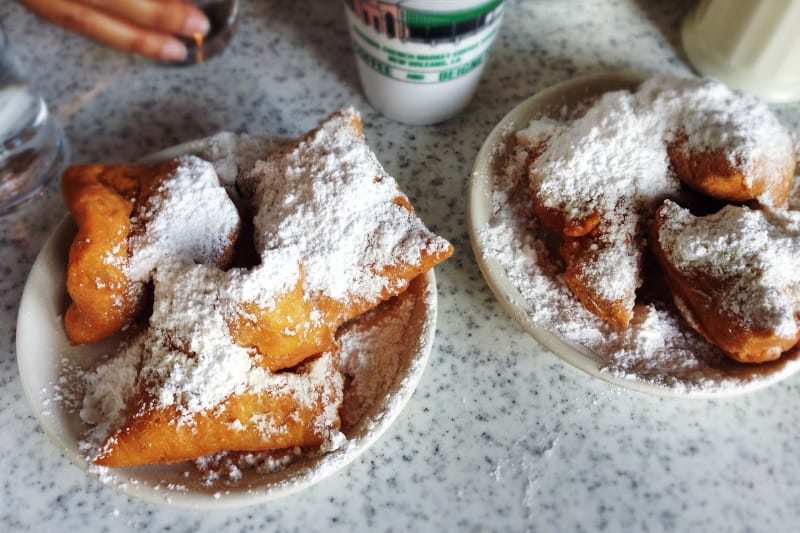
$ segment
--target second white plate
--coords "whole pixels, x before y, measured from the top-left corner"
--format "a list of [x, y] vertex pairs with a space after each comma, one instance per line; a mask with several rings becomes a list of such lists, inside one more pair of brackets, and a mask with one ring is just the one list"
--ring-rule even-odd
[[[547, 283], [547, 287], [522, 287], [536, 281], [526, 278], [526, 269], [532, 266], [532, 248], [544, 246], [548, 236], [536, 225], [529, 236], [525, 220], [517, 221], [513, 228], [506, 228], [500, 219], [518, 216], [533, 216], [530, 209], [519, 208], [528, 198], [518, 200], [515, 208], [496, 178], [501, 169], [503, 149], [513, 132], [526, 127], [533, 118], [561, 116], [565, 109], [572, 109], [611, 90], [634, 90], [647, 76], [638, 73], [622, 72], [586, 76], [563, 82], [536, 94], [520, 104], [503, 118], [486, 139], [478, 155], [469, 181], [467, 218], [470, 238], [477, 261], [489, 286], [505, 309], [530, 335], [563, 360], [592, 375], [621, 386], [647, 393], [668, 396], [715, 397], [749, 392], [768, 386], [797, 372], [800, 368], [797, 351], [775, 362], [758, 365], [744, 365], [732, 361], [708, 347], [709, 355], [692, 353], [692, 347], [697, 345], [698, 336], [676, 317], [666, 317], [681, 328], [680, 335], [693, 341], [683, 346], [678, 339], [676, 350], [684, 352], [662, 368], [642, 354], [642, 364], [637, 366], [636, 361], [626, 370], [614, 365], [614, 358], [620, 355], [618, 346], [605, 341], [618, 334], [608, 329], [599, 319], [591, 325], [591, 317], [586, 319], [596, 340], [593, 350], [571, 338], [569, 321], [572, 317], [587, 313], [577, 300], [542, 321], [541, 304], [533, 295], [535, 291], [561, 289], [557, 273], [541, 277]], [[487, 243], [484, 233], [498, 230], [506, 232], [503, 254]], [[520, 249], [512, 255], [505, 252], [516, 247]], [[637, 354], [624, 354], [629, 358], [635, 358]]]

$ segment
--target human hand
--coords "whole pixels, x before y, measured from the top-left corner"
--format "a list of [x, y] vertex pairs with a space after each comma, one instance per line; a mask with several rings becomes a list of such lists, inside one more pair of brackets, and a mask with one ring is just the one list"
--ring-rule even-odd
[[192, 37], [198, 34], [206, 34], [209, 29], [209, 21], [200, 9], [183, 0], [18, 0], [23, 4], [47, 20], [70, 31], [76, 32], [118, 49], [165, 62], [182, 61], [188, 52], [185, 46], [176, 36]]

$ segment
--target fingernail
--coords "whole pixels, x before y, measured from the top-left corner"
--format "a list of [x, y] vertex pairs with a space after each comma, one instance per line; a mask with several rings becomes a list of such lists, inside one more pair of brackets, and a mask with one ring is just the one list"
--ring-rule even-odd
[[185, 21], [182, 33], [189, 35], [201, 34], [204, 35], [209, 31], [210, 27], [209, 21], [205, 15], [199, 12], [191, 12]]
[[161, 50], [161, 59], [166, 62], [185, 60], [187, 53], [186, 47], [178, 41], [168, 40], [163, 46]]

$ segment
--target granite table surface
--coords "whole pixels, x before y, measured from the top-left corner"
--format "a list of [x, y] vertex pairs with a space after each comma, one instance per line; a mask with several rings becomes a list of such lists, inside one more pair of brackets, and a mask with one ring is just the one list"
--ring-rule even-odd
[[[117, 531], [140, 530], [201, 531], [797, 531], [800, 526], [800, 444], [798, 440], [800, 375], [752, 394], [712, 400], [662, 398], [618, 388], [567, 365], [526, 334], [500, 306], [486, 284], [473, 257], [465, 223], [467, 179], [481, 142], [505, 113], [528, 96], [555, 83], [582, 74], [620, 69], [691, 74], [679, 40], [679, 23], [693, 3], [648, 0], [574, 1], [508, 0], [502, 28], [473, 101], [461, 115], [435, 127], [407, 127], [382, 116], [368, 105], [361, 91], [339, 1], [243, 1], [239, 32], [222, 56], [192, 68], [167, 68], [99, 46], [41, 21], [14, 2], [0, 2], [0, 17], [10, 39], [67, 134], [72, 162], [129, 161], [160, 149], [222, 130], [298, 135], [337, 108], [351, 104], [362, 111], [367, 138], [388, 171], [396, 177], [425, 222], [456, 245], [455, 256], [438, 268], [439, 320], [429, 365], [411, 401], [394, 424], [375, 445], [346, 468], [294, 496], [235, 510], [188, 510], [137, 501], [115, 491], [73, 466], [41, 431], [23, 395], [17, 367], [15, 335], [19, 298], [36, 253], [66, 211], [54, 181], [44, 196], [0, 222], [0, 531]], [[800, 104], [774, 107], [788, 128], [800, 134]]]

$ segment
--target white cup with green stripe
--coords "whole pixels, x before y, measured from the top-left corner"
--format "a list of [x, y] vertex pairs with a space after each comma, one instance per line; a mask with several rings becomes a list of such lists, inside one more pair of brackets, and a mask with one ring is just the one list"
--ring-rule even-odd
[[467, 105], [474, 93], [493, 41], [500, 27], [503, 10], [503, 0], [345, 0], [345, 9], [362, 86], [369, 102], [386, 116], [405, 123], [421, 125], [441, 122], [455, 115]]

